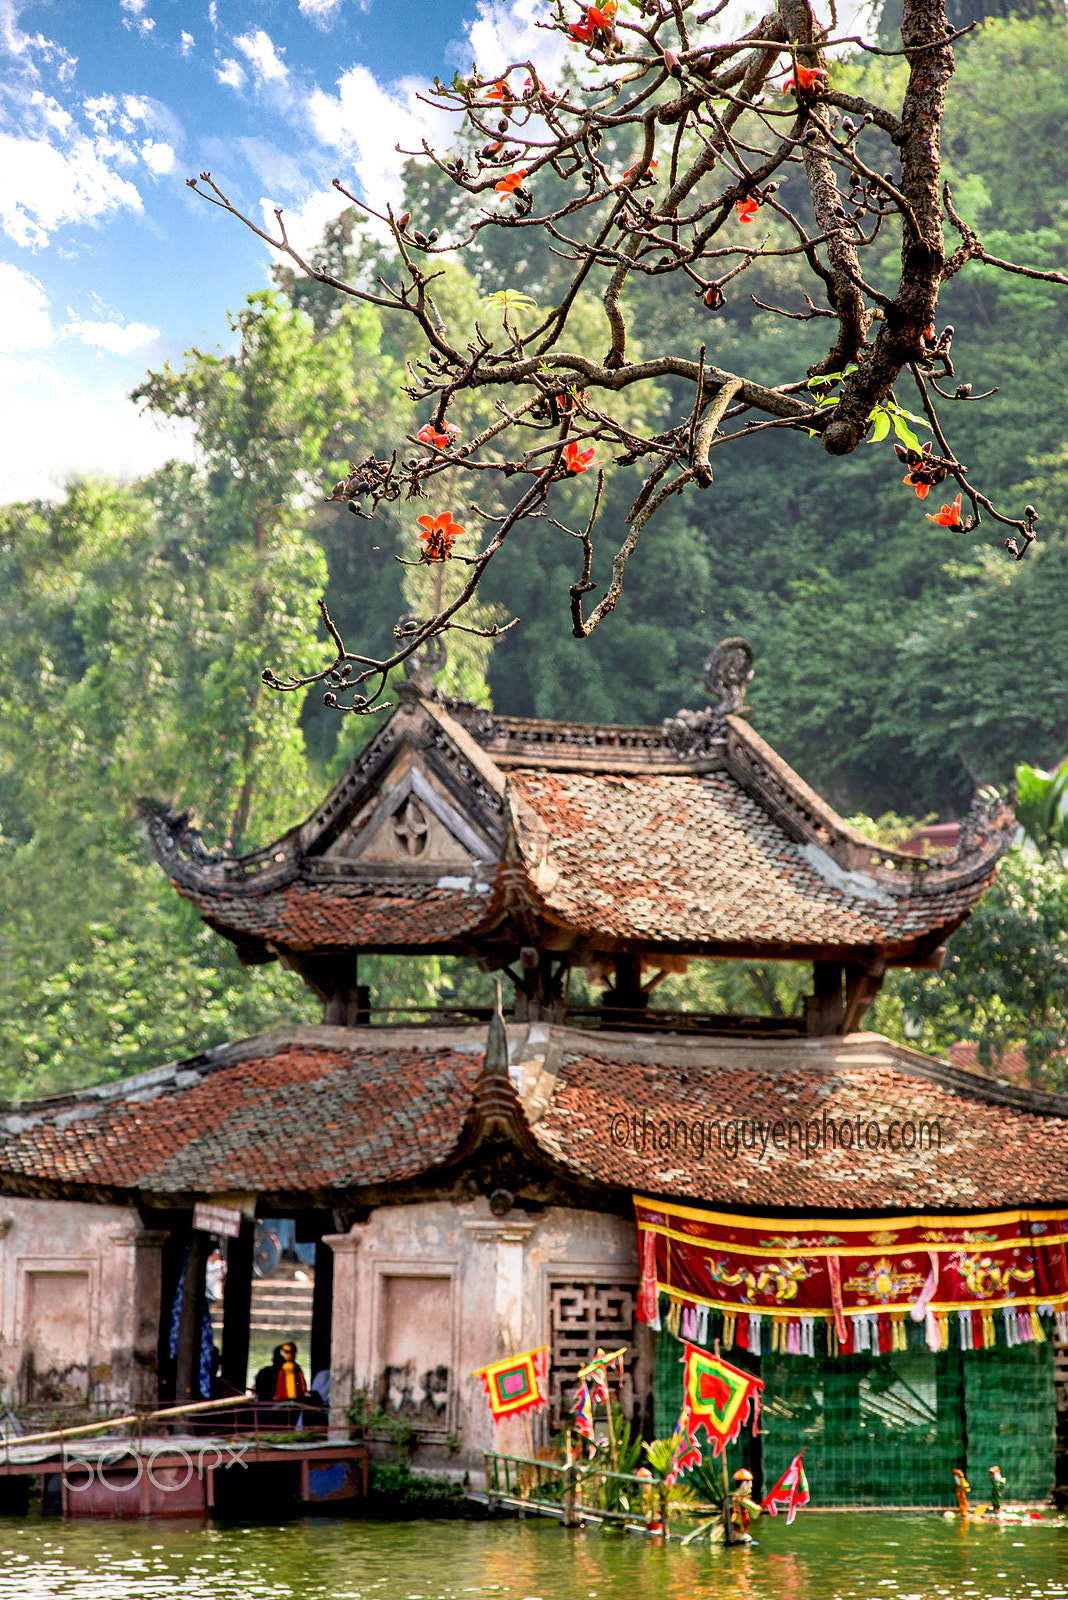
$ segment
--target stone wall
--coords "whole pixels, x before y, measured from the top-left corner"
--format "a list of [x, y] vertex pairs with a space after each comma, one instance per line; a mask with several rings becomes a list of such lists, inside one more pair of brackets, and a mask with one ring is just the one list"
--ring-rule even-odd
[[557, 1354], [551, 1381], [557, 1413], [571, 1402], [574, 1384], [560, 1384], [598, 1344], [629, 1346], [628, 1371], [623, 1397], [626, 1414], [640, 1412], [650, 1380], [634, 1342], [633, 1305], [639, 1275], [634, 1222], [600, 1214], [551, 1207], [534, 1214], [516, 1210], [499, 1219], [484, 1199], [461, 1205], [433, 1201], [379, 1209], [347, 1234], [327, 1236], [335, 1254], [332, 1338], [332, 1400], [337, 1421], [356, 1393], [365, 1394], [369, 1405], [413, 1426], [420, 1442], [415, 1465], [442, 1463], [480, 1478], [484, 1449], [525, 1455], [548, 1437], [546, 1411], [510, 1420], [494, 1425], [476, 1369], [514, 1352], [546, 1344]]
[[0, 1197], [0, 1399], [14, 1410], [36, 1412], [78, 1407], [110, 1412], [155, 1401], [162, 1234], [145, 1233], [133, 1208], [58, 1201]]

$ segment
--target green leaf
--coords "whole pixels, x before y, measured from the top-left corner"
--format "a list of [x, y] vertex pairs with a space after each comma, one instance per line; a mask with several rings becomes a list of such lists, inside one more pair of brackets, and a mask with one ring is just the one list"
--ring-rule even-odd
[[889, 431], [891, 419], [885, 410], [881, 409], [874, 416], [874, 427], [870, 442], [878, 443], [885, 439]]
[[898, 437], [907, 447], [919, 452], [921, 448], [920, 441], [900, 415], [893, 415], [892, 419], [894, 430]]

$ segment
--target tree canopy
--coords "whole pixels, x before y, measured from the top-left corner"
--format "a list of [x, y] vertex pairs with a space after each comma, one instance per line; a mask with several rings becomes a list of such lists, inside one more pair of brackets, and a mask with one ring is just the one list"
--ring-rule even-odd
[[[429, 177], [418, 223], [410, 206], [374, 213], [396, 252], [388, 271], [345, 279], [330, 263], [304, 259], [289, 242], [281, 210], [274, 236], [239, 211], [209, 172], [188, 182], [211, 202], [238, 217], [305, 274], [349, 299], [410, 321], [422, 347], [408, 363], [406, 393], [424, 409], [420, 427], [384, 450], [354, 463], [333, 493], [362, 518], [401, 498], [428, 501], [403, 561], [465, 566], [461, 581], [438, 589], [429, 615], [407, 619], [387, 657], [350, 648], [323, 602], [334, 658], [315, 673], [263, 673], [269, 688], [296, 693], [325, 680], [327, 706], [364, 713], [381, 705], [390, 669], [437, 633], [460, 629], [494, 638], [514, 623], [485, 622], [468, 610], [489, 567], [523, 524], [540, 521], [568, 540], [570, 632], [586, 639], [620, 601], [626, 569], [647, 524], [674, 496], [713, 486], [712, 450], [790, 432], [816, 439], [831, 458], [851, 455], [865, 439], [891, 442], [920, 501], [936, 490], [925, 543], [991, 519], [1010, 529], [1004, 546], [1019, 561], [1035, 541], [1036, 507], [995, 504], [982, 450], [970, 466], [959, 455], [938, 412], [938, 396], [965, 410], [989, 395], [954, 367], [954, 325], [937, 323], [941, 290], [976, 263], [1006, 274], [1032, 297], [1068, 283], [1061, 271], [1006, 260], [954, 203], [941, 148], [955, 37], [942, 0], [904, 0], [898, 47], [875, 46], [821, 24], [807, 0], [782, 0], [739, 39], [718, 40], [695, 0], [604, 1], [574, 14], [558, 0], [550, 25], [574, 45], [575, 63], [558, 85], [543, 84], [532, 62], [499, 63], [433, 86], [433, 100], [455, 113], [462, 135], [456, 150], [423, 154]], [[778, 349], [786, 370], [769, 378], [757, 363], [727, 367], [710, 358], [708, 329], [733, 298], [746, 293], [755, 315], [804, 326], [811, 336]], [[473, 325], [440, 304], [441, 263], [458, 252], [485, 252], [503, 269]], [[629, 474], [621, 534], [606, 576], [598, 529], [607, 474]], [[691, 297], [691, 317], [637, 338], [644, 299], [671, 283]], [[562, 481], [597, 477], [579, 503], [555, 493]], [[453, 515], [458, 483], [477, 494], [462, 523]], [[769, 268], [785, 268], [777, 300], [762, 297]], [[489, 416], [464, 408], [469, 396], [488, 398]]]
[[[406, 375], [428, 348], [418, 322], [338, 294], [324, 278], [395, 281], [398, 257], [348, 210], [326, 233], [311, 277], [284, 262], [272, 289], [237, 308], [228, 351], [196, 350], [141, 385], [142, 402], [193, 418], [199, 456], [126, 487], [74, 484], [61, 502], [0, 508], [0, 1087], [22, 1093], [112, 1077], [319, 1010], [293, 974], [246, 968], [173, 892], [139, 835], [137, 796], [193, 806], [212, 841], [254, 848], [301, 819], [373, 729], [373, 719], [332, 717], [316, 693], [272, 696], [258, 680], [263, 664], [311, 663], [316, 597], [328, 587], [337, 626], [386, 658], [402, 615], [432, 616], [439, 587], [451, 597], [469, 569], [457, 561], [413, 564], [421, 504], [382, 498], [371, 521], [319, 500], [352, 459], [380, 458], [428, 421], [427, 400], [404, 393]], [[960, 815], [978, 784], [1010, 784], [1019, 762], [1052, 771], [1068, 749], [1068, 705], [1058, 675], [1068, 652], [1068, 464], [1063, 437], [1068, 307], [1057, 286], [976, 263], [943, 284], [940, 302], [977, 393], [998, 385], [990, 401], [952, 403], [956, 445], [999, 504], [1037, 504], [1040, 536], [1023, 563], [987, 546], [987, 528], [934, 529], [886, 439], [833, 459], [806, 430], [770, 429], [749, 438], [708, 494], [675, 494], [634, 551], [612, 624], [580, 639], [561, 629], [580, 546], [541, 516], [515, 526], [513, 563], [488, 566], [478, 592], [482, 628], [520, 612], [521, 624], [495, 641], [452, 631], [439, 685], [514, 714], [649, 723], [701, 702], [700, 663], [716, 639], [743, 633], [755, 647], [756, 673], [747, 698], [758, 730], [842, 812]], [[956, 75], [941, 137], [946, 176], [982, 237], [1052, 270], [1068, 245], [1068, 183], [1058, 141], [1068, 39], [1063, 23], [992, 20], [955, 44]], [[1058, 859], [1051, 852], [1039, 872], [1006, 877], [1013, 931], [969, 944], [971, 972], [896, 976], [877, 1001], [873, 1025], [902, 1036], [904, 1011], [921, 1018], [925, 1049], [987, 1037], [990, 1063], [1018, 1024], [966, 1000], [973, 980], [1015, 995], [1035, 958], [1056, 918]], [[704, 308], [686, 274], [643, 275], [631, 284], [631, 351], [705, 346], [709, 364], [775, 384], [820, 357], [825, 318], [799, 323], [764, 314], [730, 284], [721, 310]], [[522, 229], [486, 229], [432, 287], [449, 326], [504, 325], [490, 297], [511, 283], [548, 305], [556, 258], [533, 265]], [[671, 1003], [791, 1011], [804, 971], [695, 966], [661, 990]], [[474, 998], [475, 977], [455, 966], [382, 961], [365, 973], [376, 1005]], [[427, 161], [409, 165], [401, 204], [427, 236], [456, 186]], [[755, 258], [742, 279], [766, 303], [799, 304], [798, 257]], [[631, 388], [628, 417], [651, 433], [668, 426], [685, 390], [673, 379]], [[589, 472], [552, 482], [555, 520], [581, 530], [593, 496]], [[449, 409], [466, 439], [492, 423], [496, 396], [490, 387], [456, 395]], [[623, 525], [637, 467], [605, 470], [599, 526]], [[1034, 1071], [1057, 1083], [1055, 971]], [[476, 487], [482, 509], [503, 515], [520, 480], [503, 474]], [[901, 60], [878, 58], [849, 70], [901, 78]], [[593, 295], [572, 312], [595, 332], [604, 313]], [[926, 990], [922, 1003], [900, 992], [906, 981]], [[889, 245], [882, 287], [898, 268]]]

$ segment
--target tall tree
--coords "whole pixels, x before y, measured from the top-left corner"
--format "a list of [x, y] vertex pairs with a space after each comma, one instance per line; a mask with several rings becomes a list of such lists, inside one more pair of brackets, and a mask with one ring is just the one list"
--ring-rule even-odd
[[[464, 563], [464, 581], [434, 616], [420, 620], [385, 659], [348, 648], [333, 628], [333, 659], [316, 673], [271, 674], [271, 687], [292, 692], [328, 680], [328, 705], [368, 712], [381, 700], [391, 668], [435, 634], [465, 625], [459, 617], [514, 530], [531, 519], [558, 524], [562, 481], [598, 477], [570, 527], [573, 577], [566, 607], [574, 637], [587, 638], [620, 601], [626, 568], [646, 525], [672, 496], [712, 486], [711, 450], [779, 430], [816, 437], [834, 459], [894, 437], [913, 489], [958, 491], [926, 516], [942, 529], [972, 530], [985, 515], [1009, 530], [1008, 552], [1021, 560], [1034, 540], [1034, 506], [998, 507], [985, 490], [982, 460], [969, 468], [950, 443], [937, 408], [941, 379], [954, 377], [952, 328], [935, 326], [941, 288], [977, 261], [1045, 286], [1068, 284], [1062, 272], [1006, 262], [988, 248], [944, 188], [940, 142], [953, 56], [943, 0], [904, 0], [900, 49], [873, 99], [875, 75], [832, 64], [833, 30], [821, 25], [807, 0], [783, 0], [740, 39], [717, 41], [692, 0], [664, 9], [650, 0], [625, 13], [609, 0], [570, 19], [559, 6], [550, 24], [576, 47], [576, 71], [557, 87], [543, 85], [531, 63], [503, 63], [433, 90], [483, 145], [426, 159], [454, 187], [455, 203], [418, 227], [409, 208], [380, 215], [397, 249], [393, 276], [348, 281], [294, 251], [281, 220], [275, 236], [240, 214], [207, 172], [191, 186], [245, 223], [307, 275], [353, 299], [409, 319], [426, 344], [406, 387], [432, 413], [416, 437], [427, 451], [402, 460], [396, 451], [358, 463], [335, 493], [365, 516], [399, 496], [439, 495], [444, 483], [503, 481], [504, 509], [471, 505], [477, 533], [434, 505], [419, 561]], [[775, 380], [718, 365], [694, 329], [681, 347], [639, 353], [632, 340], [643, 280], [681, 281], [714, 316], [740, 288], [754, 264], [790, 258], [807, 263], [802, 303], [759, 305], [765, 314], [822, 327], [822, 354]], [[554, 280], [539, 261], [551, 253], [569, 262], [568, 276], [546, 307], [510, 281], [493, 288], [499, 326], [480, 320], [473, 340], [442, 312], [436, 258], [457, 250], [476, 252], [499, 231], [521, 238], [534, 261], [523, 290]], [[609, 575], [594, 540], [608, 454], [632, 480]], [[635, 419], [629, 399], [647, 385], [665, 386], [674, 400], [664, 426]], [[493, 396], [498, 420], [474, 432], [457, 408], [463, 397], [483, 392]], [[589, 337], [582, 316], [599, 300], [596, 331]], [[957, 242], [946, 245], [947, 215]]]

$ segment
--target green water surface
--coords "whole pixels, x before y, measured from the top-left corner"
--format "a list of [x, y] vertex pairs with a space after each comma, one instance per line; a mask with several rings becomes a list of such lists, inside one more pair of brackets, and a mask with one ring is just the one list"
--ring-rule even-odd
[[382, 1523], [309, 1519], [272, 1527], [175, 1522], [65, 1523], [56, 1518], [0, 1519], [0, 1600], [325, 1600], [447, 1600], [478, 1596], [507, 1600], [695, 1600], [708, 1595], [740, 1600], [957, 1600], [1029, 1600], [1041, 1596], [1068, 1596], [1068, 1527], [967, 1525], [935, 1516], [802, 1513], [792, 1528], [764, 1521], [758, 1545], [736, 1550], [658, 1543], [643, 1537], [601, 1531], [571, 1532], [543, 1521]]

